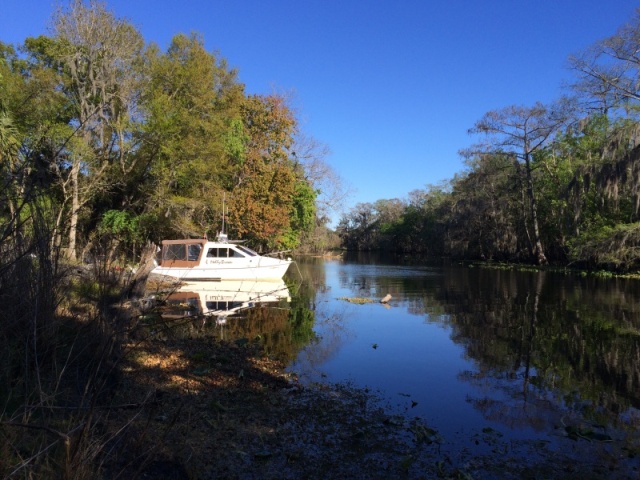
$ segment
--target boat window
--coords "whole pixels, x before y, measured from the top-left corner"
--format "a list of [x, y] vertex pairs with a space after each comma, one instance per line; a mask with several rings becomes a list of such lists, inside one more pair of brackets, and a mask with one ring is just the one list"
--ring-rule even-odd
[[229, 250], [229, 256], [232, 257], [241, 258], [245, 257], [245, 255], [239, 251], [236, 250], [232, 248], [230, 249]]
[[202, 245], [198, 244], [193, 244], [188, 246], [188, 260], [191, 261], [197, 261], [200, 255], [201, 249], [202, 249]]
[[254, 251], [249, 248], [244, 246], [238, 245], [237, 248], [244, 253], [250, 256], [257, 256], [258, 254]]
[[226, 311], [241, 307], [244, 303], [240, 301], [206, 301], [206, 308], [211, 311], [220, 311], [218, 310]]
[[233, 255], [229, 255], [229, 248], [210, 248], [207, 253], [207, 257], [210, 258], [228, 258], [226, 257], [231, 256]]
[[187, 260], [186, 253], [186, 249], [184, 244], [171, 244], [165, 246], [163, 253], [163, 260]]

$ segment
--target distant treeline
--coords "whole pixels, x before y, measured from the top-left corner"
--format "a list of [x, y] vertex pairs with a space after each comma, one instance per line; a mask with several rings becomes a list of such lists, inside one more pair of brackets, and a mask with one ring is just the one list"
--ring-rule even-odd
[[355, 250], [382, 250], [401, 253], [452, 256], [458, 258], [520, 262], [566, 264], [589, 268], [629, 271], [640, 267], [640, 59], [640, 10], [616, 34], [569, 58], [576, 79], [569, 94], [551, 105], [511, 106], [486, 113], [469, 131], [480, 139], [479, 143], [461, 152], [468, 168], [445, 184], [411, 192], [407, 200], [391, 199], [358, 205], [342, 217], [337, 229], [344, 248]]

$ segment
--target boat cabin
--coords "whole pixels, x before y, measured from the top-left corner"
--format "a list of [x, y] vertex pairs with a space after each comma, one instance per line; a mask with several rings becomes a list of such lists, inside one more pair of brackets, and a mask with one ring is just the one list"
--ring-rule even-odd
[[164, 240], [162, 243], [161, 260], [160, 264], [164, 267], [185, 268], [194, 267], [203, 264], [208, 264], [217, 263], [223, 259], [228, 259], [232, 258], [241, 259], [258, 256], [256, 252], [244, 246], [235, 244], [227, 244], [215, 242], [209, 242], [205, 239], [183, 239], [181, 240]]

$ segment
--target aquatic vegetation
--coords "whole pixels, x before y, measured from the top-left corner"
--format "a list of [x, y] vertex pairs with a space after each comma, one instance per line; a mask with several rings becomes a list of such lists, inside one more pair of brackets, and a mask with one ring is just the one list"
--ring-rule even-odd
[[341, 297], [337, 300], [341, 300], [346, 301], [350, 303], [359, 304], [359, 305], [371, 303], [376, 303], [376, 300], [370, 298], [356, 297]]

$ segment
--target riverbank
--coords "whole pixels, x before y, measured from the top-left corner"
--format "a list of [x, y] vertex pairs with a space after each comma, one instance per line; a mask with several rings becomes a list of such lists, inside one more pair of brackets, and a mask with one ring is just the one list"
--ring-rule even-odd
[[117, 471], [133, 473], [137, 469], [143, 478], [399, 478], [406, 475], [417, 478], [410, 469], [419, 449], [407, 428], [403, 419], [385, 414], [371, 393], [343, 386], [324, 386], [302, 387], [284, 369], [283, 364], [262, 355], [257, 344], [220, 342], [205, 337], [185, 340], [146, 342], [136, 347], [136, 353], [124, 366], [125, 375], [119, 393], [123, 400], [138, 397], [145, 404], [144, 413], [128, 425], [127, 439], [139, 439], [123, 450], [124, 455], [114, 460], [107, 477]]
[[573, 452], [552, 452], [538, 442], [506, 443], [491, 429], [475, 433], [477, 451], [465, 451], [452, 456], [447, 446], [451, 439], [445, 439], [422, 420], [388, 413], [380, 397], [373, 392], [344, 385], [300, 385], [294, 376], [286, 372], [285, 365], [263, 354], [259, 344], [247, 341], [228, 342], [200, 335], [186, 338], [172, 339], [170, 335], [157, 334], [138, 339], [127, 346], [131, 353], [123, 364], [115, 404], [139, 403], [138, 415], [132, 420], [131, 413], [123, 409], [110, 419], [112, 430], [127, 429], [119, 435], [126, 447], [110, 459], [104, 477], [170, 479], [294, 479], [348, 478], [352, 479], [427, 478], [620, 478], [633, 478], [633, 472], [617, 471], [613, 457], [610, 463], [594, 457], [578, 463], [575, 456], [583, 446], [577, 445]]
[[49, 330], [42, 330], [40, 349], [49, 344], [50, 361], [35, 364], [32, 390], [22, 397], [27, 377], [12, 378], [3, 400], [4, 411], [0, 419], [0, 474], [6, 478], [123, 479], [309, 479], [346, 478], [350, 479], [495, 478], [505, 479], [545, 478], [632, 479], [639, 472], [619, 455], [637, 456], [640, 451], [622, 451], [607, 438], [598, 439], [579, 429], [570, 431], [559, 425], [557, 435], [572, 443], [560, 452], [542, 441], [508, 441], [492, 428], [460, 433], [471, 447], [460, 448], [457, 438], [445, 438], [425, 420], [396, 412], [385, 404], [382, 394], [348, 385], [301, 384], [279, 359], [265, 354], [259, 339], [222, 340], [203, 324], [215, 320], [190, 317], [163, 319], [158, 305], [148, 299], [167, 288], [152, 277], [148, 279], [146, 301], [122, 301], [120, 282], [109, 288], [99, 286], [117, 280], [110, 274], [96, 283], [89, 268], [70, 269], [73, 280], [64, 285], [67, 297]]
[[[490, 428], [465, 433], [465, 441], [472, 439], [475, 448], [459, 448], [455, 438], [445, 438], [422, 419], [394, 413], [376, 392], [347, 385], [302, 384], [277, 359], [264, 354], [259, 340], [224, 341], [203, 323], [215, 321], [187, 318], [169, 324], [142, 312], [141, 328], [135, 329], [128, 341], [117, 392], [120, 398], [112, 400], [113, 404], [140, 404], [139, 415], [131, 422], [131, 413], [123, 410], [112, 428], [116, 431], [126, 424], [126, 447], [111, 458], [104, 477], [137, 475], [141, 478], [203, 479], [218, 478], [242, 479], [399, 478], [561, 478], [620, 479], [635, 478], [637, 471], [620, 464], [618, 453], [603, 443], [577, 437], [566, 451], [554, 451], [550, 445], [537, 441], [510, 442]], [[151, 276], [146, 285], [156, 293], [167, 288]], [[571, 433], [559, 427], [557, 436], [566, 437]]]

